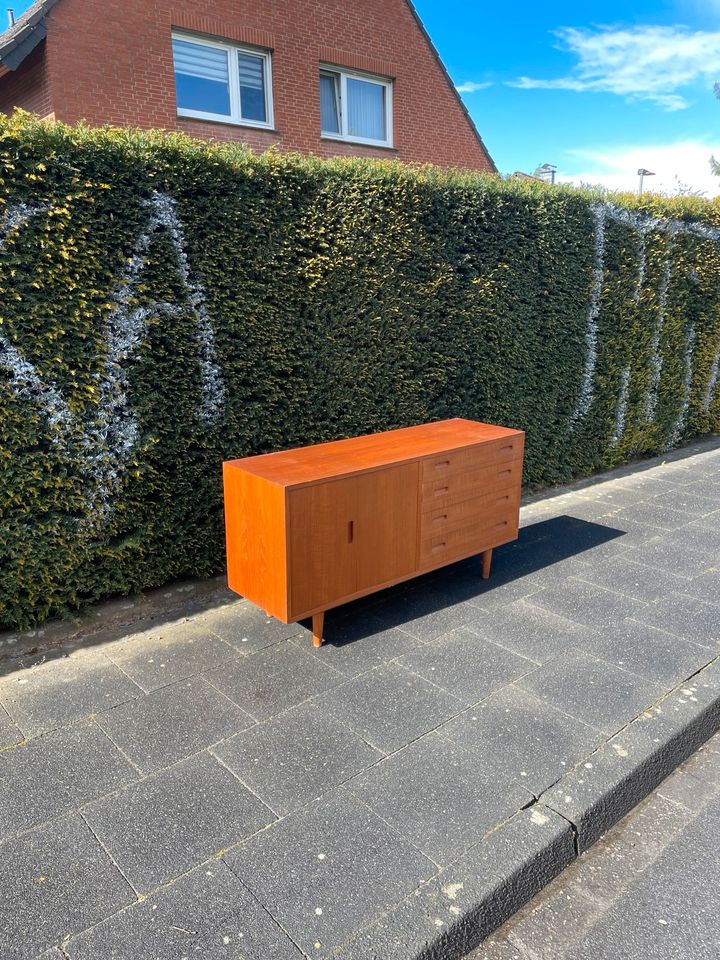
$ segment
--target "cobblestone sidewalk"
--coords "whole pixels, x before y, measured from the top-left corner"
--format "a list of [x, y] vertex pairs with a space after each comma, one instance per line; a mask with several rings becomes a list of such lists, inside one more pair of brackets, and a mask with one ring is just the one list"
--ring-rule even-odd
[[121, 637], [100, 631], [69, 654], [19, 669], [7, 660], [0, 681], [0, 955], [3, 959], [176, 960], [181, 957], [285, 960], [334, 956], [410, 960], [425, 950], [387, 927], [434, 889], [444, 912], [429, 908], [420, 938], [426, 945], [465, 909], [451, 876], [468, 863], [481, 882], [500, 884], [514, 849], [498, 855], [500, 837], [530, 849], [535, 839], [572, 847], [567, 820], [532, 809], [540, 798], [647, 710], [702, 695], [697, 675], [720, 655], [720, 444], [705, 444], [694, 453], [643, 469], [633, 467], [525, 505], [519, 542], [496, 551], [491, 581], [482, 581], [476, 559], [337, 611], [327, 617], [325, 646], [315, 651], [303, 625], [282, 626], [240, 599], [175, 622], [148, 624]]

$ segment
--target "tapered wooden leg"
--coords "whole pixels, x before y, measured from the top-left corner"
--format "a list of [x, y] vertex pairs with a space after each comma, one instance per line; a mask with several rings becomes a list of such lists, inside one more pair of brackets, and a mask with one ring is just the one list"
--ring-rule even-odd
[[321, 613], [314, 614], [312, 618], [313, 630], [313, 643], [314, 647], [321, 647], [323, 640], [324, 616], [325, 616], [324, 612], [319, 612]]
[[490, 576], [492, 557], [492, 549], [482, 552], [482, 579], [488, 579]]

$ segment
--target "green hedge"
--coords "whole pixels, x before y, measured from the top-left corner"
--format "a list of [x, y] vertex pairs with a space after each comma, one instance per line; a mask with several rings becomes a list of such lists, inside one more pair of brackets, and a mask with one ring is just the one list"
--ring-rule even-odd
[[458, 415], [520, 427], [527, 431], [526, 484], [558, 483], [642, 454], [656, 453], [719, 426], [718, 353], [720, 346], [720, 206], [704, 200], [619, 197], [610, 202], [583, 192], [386, 162], [320, 160], [271, 152], [259, 158], [239, 148], [211, 146], [177, 136], [44, 125], [22, 114], [0, 122], [0, 623], [21, 627], [104, 596], [127, 593], [189, 575], [205, 576], [223, 568], [221, 460]]

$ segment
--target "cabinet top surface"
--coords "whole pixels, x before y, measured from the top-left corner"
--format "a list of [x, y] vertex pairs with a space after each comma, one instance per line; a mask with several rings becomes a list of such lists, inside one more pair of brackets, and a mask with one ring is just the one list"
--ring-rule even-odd
[[239, 469], [283, 486], [304, 484], [431, 456], [467, 446], [524, 435], [518, 430], [458, 418], [438, 422], [239, 459], [226, 462], [225, 467]]

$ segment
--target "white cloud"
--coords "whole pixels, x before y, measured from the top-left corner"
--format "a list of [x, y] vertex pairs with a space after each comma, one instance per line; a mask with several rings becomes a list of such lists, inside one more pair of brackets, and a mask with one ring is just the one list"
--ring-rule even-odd
[[564, 48], [577, 57], [577, 63], [569, 75], [558, 78], [545, 79], [522, 77], [508, 84], [524, 89], [556, 89], [612, 93], [630, 100], [649, 100], [669, 111], [686, 108], [689, 102], [678, 91], [698, 81], [709, 85], [720, 77], [720, 31], [691, 31], [681, 26], [640, 26], [621, 29], [599, 28], [594, 30], [565, 28], [555, 32]]
[[638, 169], [644, 168], [652, 171], [656, 175], [645, 179], [644, 190], [671, 194], [677, 193], [679, 183], [704, 192], [707, 197], [720, 196], [720, 178], [712, 174], [709, 161], [712, 155], [720, 159], [720, 139], [714, 142], [684, 141], [671, 144], [636, 146], [631, 145], [609, 149], [577, 149], [565, 152], [568, 160], [560, 166], [557, 182], [600, 185], [613, 190], [636, 191], [638, 187]]
[[488, 88], [493, 85], [491, 81], [481, 82], [467, 81], [461, 84], [455, 86], [459, 94], [472, 93]]

